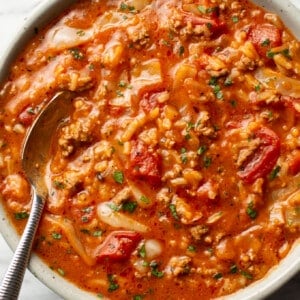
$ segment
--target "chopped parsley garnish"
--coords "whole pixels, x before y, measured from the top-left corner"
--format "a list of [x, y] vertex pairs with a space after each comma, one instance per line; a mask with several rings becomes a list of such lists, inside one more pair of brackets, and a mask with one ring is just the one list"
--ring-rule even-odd
[[122, 2], [120, 6], [120, 8], [122, 11], [129, 10], [131, 12], [132, 12], [136, 9], [135, 8], [134, 6], [127, 5], [126, 3]]
[[209, 81], [209, 85], [212, 86], [213, 86], [217, 85], [218, 81], [217, 77], [212, 76]]
[[189, 245], [187, 248], [188, 251], [191, 252], [196, 252], [197, 249], [196, 246], [192, 245]]
[[158, 278], [162, 278], [164, 276], [164, 272], [163, 271], [159, 271], [158, 268], [158, 263], [156, 261], [152, 261], [150, 264], [151, 272], [152, 275]]
[[206, 168], [208, 168], [210, 166], [212, 162], [212, 158], [207, 156], [204, 156], [203, 161], [205, 169]]
[[181, 56], [184, 54], [185, 50], [184, 46], [181, 45], [179, 48], [178, 52], [180, 57]]
[[84, 54], [77, 48], [74, 48], [69, 50], [72, 55], [74, 59], [78, 60], [82, 60], [84, 58]]
[[124, 175], [122, 171], [117, 170], [117, 172], [116, 170], [113, 174], [113, 179], [114, 179], [116, 183], [122, 184], [124, 181]]
[[217, 279], [221, 279], [223, 276], [223, 274], [222, 273], [217, 273], [213, 275], [213, 278], [219, 280]]
[[231, 86], [233, 83], [231, 78], [229, 77], [227, 77], [224, 82], [224, 85], [227, 87]]
[[59, 268], [58, 267], [57, 271], [61, 276], [65, 276], [65, 271], [63, 269]]
[[56, 180], [55, 179], [53, 183], [55, 187], [55, 188], [60, 190], [65, 188], [65, 184], [63, 182]]
[[256, 92], [260, 91], [261, 89], [261, 85], [259, 84], [254, 87]]
[[137, 203], [133, 201], [126, 201], [122, 203], [122, 210], [125, 211], [130, 212], [128, 213], [133, 213], [137, 207]]
[[233, 24], [234, 23], [238, 23], [239, 21], [239, 20], [238, 16], [233, 16], [232, 19]]
[[119, 285], [116, 280], [114, 275], [110, 274], [109, 273], [107, 277], [108, 279], [108, 284], [109, 282], [108, 291], [111, 292], [112, 292], [118, 289], [119, 287]]
[[142, 195], [140, 199], [141, 201], [147, 204], [151, 203], [150, 202], [149, 198], [144, 195]]
[[281, 54], [285, 57], [291, 59], [291, 54], [290, 56], [289, 48], [288, 50], [287, 48], [283, 50], [278, 52], [275, 52], [271, 50], [267, 51], [266, 56], [271, 59], [273, 59], [275, 55], [280, 54]]
[[249, 273], [243, 270], [241, 270], [240, 273], [242, 275], [246, 278], [250, 280], [254, 279], [253, 278], [252, 274]]
[[235, 108], [237, 107], [237, 101], [235, 99], [231, 99], [230, 102], [231, 106]]
[[257, 212], [254, 208], [253, 202], [250, 202], [247, 207], [246, 212], [248, 216], [252, 219], [255, 219], [257, 216]]
[[176, 210], [176, 206], [174, 204], [170, 204], [169, 207], [169, 208], [174, 219], [179, 220], [179, 217]]
[[185, 148], [181, 148], [180, 150], [181, 154], [181, 160], [183, 164], [186, 164], [188, 162], [188, 158], [186, 154], [186, 149]]
[[238, 268], [236, 264], [235, 264], [231, 266], [230, 267], [230, 273], [232, 274], [236, 274], [238, 272]]
[[14, 214], [16, 220], [23, 220], [28, 218], [29, 216], [30, 215], [26, 212], [18, 212]]
[[102, 230], [95, 230], [92, 235], [95, 237], [99, 237], [102, 236], [103, 232]]
[[138, 254], [141, 258], [145, 258], [146, 256], [146, 250], [145, 245], [144, 243], [141, 247], [141, 248], [138, 249]]
[[118, 90], [116, 90], [116, 93], [118, 97], [124, 97], [124, 93], [123, 95], [122, 91]]
[[278, 175], [281, 169], [281, 168], [280, 166], [276, 166], [271, 172], [269, 176], [270, 181], [271, 180], [274, 180]]
[[142, 300], [144, 297], [141, 295], [134, 295], [133, 298], [133, 300]]
[[197, 154], [200, 155], [201, 155], [207, 151], [207, 146], [205, 145], [203, 145], [199, 147], [197, 151]]
[[264, 40], [261, 44], [261, 46], [264, 46], [265, 47], [270, 45], [270, 41], [268, 38]]
[[81, 37], [85, 35], [85, 31], [81, 30], [78, 30], [76, 33], [77, 35]]
[[120, 81], [118, 85], [120, 87], [121, 87], [125, 88], [127, 85], [128, 84], [124, 81]]
[[52, 233], [52, 238], [55, 239], [60, 240], [62, 237], [63, 236], [59, 233], [55, 232]]
[[213, 89], [213, 93], [215, 94], [216, 98], [220, 100], [221, 99], [223, 99], [223, 92], [221, 90], [220, 84], [219, 86], [218, 84], [214, 86]]

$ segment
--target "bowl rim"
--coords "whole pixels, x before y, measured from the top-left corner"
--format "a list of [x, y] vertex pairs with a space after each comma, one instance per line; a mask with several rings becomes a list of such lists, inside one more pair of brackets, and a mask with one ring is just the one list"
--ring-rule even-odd
[[[38, 5], [25, 20], [20, 29], [5, 49], [0, 64], [0, 84], [5, 81], [9, 73], [9, 67], [23, 49], [26, 44], [36, 35], [36, 31], [46, 25], [77, 0], [50, 0], [40, 2]], [[271, 294], [284, 284], [296, 274], [300, 271], [300, 237], [295, 243], [285, 258], [281, 260], [279, 264], [270, 269], [263, 278], [232, 294], [218, 298], [218, 299], [239, 300], [261, 299]], [[71, 282], [60, 276], [55, 272], [50, 269], [47, 265], [37, 254], [33, 253], [29, 265], [29, 269], [34, 276], [49, 288], [59, 295], [67, 299], [77, 300], [84, 299], [95, 299], [96, 295], [90, 292], [81, 289]], [[286, 25], [299, 40], [300, 37], [300, 21], [299, 16], [300, 10], [291, 1], [284, 2], [281, 0], [254, 0], [253, 2], [261, 6], [270, 11], [274, 12], [280, 16]], [[4, 209], [0, 198], [0, 232], [11, 249], [14, 250], [18, 243], [19, 238]]]

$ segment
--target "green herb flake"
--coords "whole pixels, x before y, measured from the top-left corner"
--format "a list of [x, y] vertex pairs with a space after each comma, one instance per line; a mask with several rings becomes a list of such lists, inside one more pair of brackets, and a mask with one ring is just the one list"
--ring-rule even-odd
[[78, 30], [76, 33], [77, 35], [81, 37], [85, 35], [85, 31], [81, 30]]
[[280, 166], [276, 166], [271, 172], [269, 176], [269, 179], [272, 180], [273, 180], [278, 177], [279, 171], [280, 173], [281, 168]]
[[254, 87], [256, 92], [259, 92], [261, 89], [261, 85], [259, 84]]
[[282, 50], [280, 53], [287, 58], [291, 59], [291, 57], [289, 49], [285, 48], [287, 49]]
[[107, 205], [111, 210], [115, 211], [119, 211], [120, 209], [120, 207], [114, 203], [110, 202], [112, 203], [108, 203]]
[[135, 300], [142, 300], [144, 297], [141, 295], [134, 295], [132, 299]]
[[150, 202], [149, 198], [144, 195], [142, 195], [140, 199], [140, 201], [144, 202], [145, 204], [149, 204]]
[[238, 268], [236, 264], [234, 264], [230, 266], [230, 273], [232, 274], [236, 274], [238, 272]]
[[111, 292], [116, 291], [119, 287], [119, 285], [116, 280], [114, 275], [110, 274], [109, 273], [107, 277], [108, 279], [108, 284], [109, 282], [108, 291]]
[[124, 180], [124, 175], [122, 171], [117, 170], [117, 172], [116, 170], [113, 174], [113, 179], [114, 179], [116, 183], [123, 184]]
[[124, 81], [120, 81], [118, 84], [118, 86], [123, 88], [127, 87], [127, 83]]
[[105, 297], [103, 295], [99, 293], [98, 295], [97, 293], [97, 298], [100, 298], [101, 299]]
[[65, 275], [65, 271], [63, 269], [59, 268], [58, 267], [57, 271], [59, 274], [60, 275], [64, 277]]
[[221, 273], [217, 273], [213, 275], [213, 278], [217, 280], [222, 278], [223, 276], [223, 274]]
[[233, 108], [236, 108], [237, 106], [237, 101], [234, 99], [232, 99], [231, 98], [230, 103]]
[[133, 201], [126, 201], [122, 203], [122, 210], [130, 213], [133, 213], [137, 207], [137, 203]]
[[207, 150], [207, 146], [205, 145], [203, 145], [199, 147], [197, 151], [197, 154], [200, 155], [204, 154]]
[[92, 235], [95, 237], [99, 237], [102, 236], [103, 232], [102, 230], [95, 230]]
[[63, 182], [56, 180], [54, 180], [53, 183], [56, 189], [57, 189], [61, 190], [65, 188], [65, 184]]
[[239, 20], [238, 16], [233, 16], [232, 19], [233, 24], [234, 23], [238, 23], [239, 21]]
[[176, 206], [174, 204], [170, 204], [169, 207], [170, 210], [172, 215], [175, 220], [179, 220], [179, 217], [176, 210]]
[[184, 54], [185, 50], [184, 46], [181, 45], [179, 48], [178, 52], [180, 57], [181, 56]]
[[207, 12], [207, 7], [203, 6], [204, 5], [200, 5], [198, 6], [197, 7], [198, 11], [204, 14], [208, 13]]
[[231, 86], [233, 83], [232, 79], [229, 77], [227, 77], [224, 82], [224, 85], [227, 87]]
[[206, 168], [210, 167], [210, 166], [212, 162], [212, 158], [207, 156], [204, 156], [203, 161], [205, 169]]
[[124, 97], [124, 93], [123, 95], [122, 91], [118, 90], [116, 90], [116, 93], [118, 97]]
[[164, 272], [163, 271], [159, 271], [158, 267], [158, 263], [155, 261], [153, 261], [150, 263], [151, 273], [154, 277], [161, 278], [164, 276]]
[[276, 53], [270, 50], [269, 51], [268, 50], [266, 54], [267, 58], [273, 59]]
[[268, 38], [264, 40], [261, 44], [261, 46], [266, 47], [270, 45], [270, 38], [269, 40]]
[[59, 233], [55, 232], [52, 233], [52, 238], [58, 240], [60, 240], [62, 237], [63, 236]]
[[84, 54], [77, 48], [74, 48], [69, 50], [72, 55], [74, 59], [78, 60], [82, 60], [84, 58]]
[[249, 272], [242, 270], [240, 272], [241, 275], [250, 280], [254, 279], [253, 278], [252, 274], [249, 273]]
[[138, 250], [138, 254], [141, 258], [145, 258], [146, 256], [146, 251], [145, 244], [143, 244]]
[[29, 216], [28, 212], [22, 211], [24, 212], [18, 212], [14, 214], [15, 219], [18, 220], [23, 220], [28, 218]]
[[191, 252], [196, 252], [197, 250], [196, 246], [192, 245], [189, 245], [187, 248], [188, 251]]
[[257, 217], [257, 212], [254, 208], [253, 202], [251, 201], [248, 205], [246, 211], [247, 215], [253, 220]]
[[217, 85], [218, 81], [218, 78], [214, 76], [212, 76], [209, 81], [209, 85], [212, 86], [213, 86]]

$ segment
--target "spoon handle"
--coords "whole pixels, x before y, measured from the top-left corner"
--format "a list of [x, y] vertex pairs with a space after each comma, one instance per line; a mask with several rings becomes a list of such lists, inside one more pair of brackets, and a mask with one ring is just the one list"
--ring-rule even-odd
[[32, 206], [29, 218], [19, 243], [15, 252], [12, 260], [7, 270], [3, 280], [0, 287], [0, 300], [13, 300], [18, 299], [18, 297], [24, 276], [26, 269], [28, 265], [32, 247], [33, 242], [36, 231], [41, 217], [44, 206], [44, 202], [41, 197], [37, 196], [35, 189], [33, 189], [33, 199]]

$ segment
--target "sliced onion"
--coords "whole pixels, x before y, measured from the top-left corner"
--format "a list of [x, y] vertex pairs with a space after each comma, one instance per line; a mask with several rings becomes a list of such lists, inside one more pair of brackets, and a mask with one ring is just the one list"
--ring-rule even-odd
[[100, 204], [99, 203], [97, 210], [98, 216], [101, 221], [113, 227], [126, 229], [139, 232], [147, 232], [149, 228], [145, 225], [119, 212], [117, 212], [111, 209], [110, 204], [113, 204], [109, 202], [105, 202]]
[[264, 86], [269, 89], [273, 89], [280, 93], [280, 94], [284, 96], [288, 96], [296, 98], [300, 98], [300, 81], [292, 78], [290, 78], [280, 73], [274, 71], [268, 68], [258, 68], [255, 73], [255, 78]]

